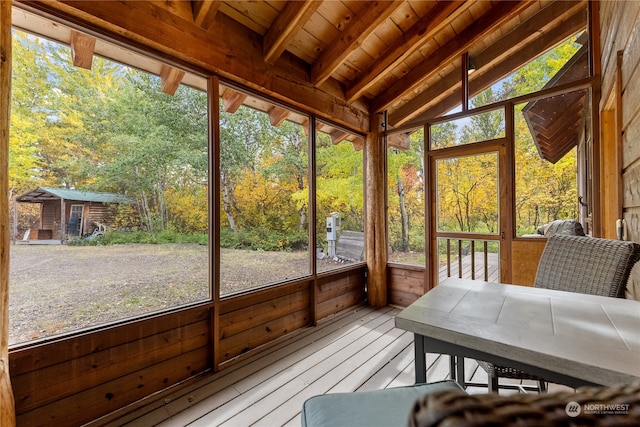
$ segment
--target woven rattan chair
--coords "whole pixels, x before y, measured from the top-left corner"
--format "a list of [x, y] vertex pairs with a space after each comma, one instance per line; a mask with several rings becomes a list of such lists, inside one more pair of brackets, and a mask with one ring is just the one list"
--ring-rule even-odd
[[[640, 245], [632, 242], [587, 237], [555, 234], [549, 237], [540, 260], [534, 283], [534, 287], [613, 297], [624, 297], [626, 286], [631, 270], [640, 257]], [[544, 379], [526, 373], [509, 367], [499, 366], [483, 361], [478, 361], [479, 365], [486, 371], [489, 377], [489, 391], [497, 391], [499, 377], [534, 380], [538, 381], [540, 392], [546, 389]]]
[[455, 390], [439, 391], [425, 395], [416, 402], [412, 411], [409, 415], [408, 426], [413, 427], [431, 427], [512, 426], [566, 426], [623, 427], [640, 425], [640, 381], [632, 384], [607, 387], [587, 387], [572, 391], [538, 394], [517, 394], [506, 396], [491, 394], [468, 395], [464, 392]]

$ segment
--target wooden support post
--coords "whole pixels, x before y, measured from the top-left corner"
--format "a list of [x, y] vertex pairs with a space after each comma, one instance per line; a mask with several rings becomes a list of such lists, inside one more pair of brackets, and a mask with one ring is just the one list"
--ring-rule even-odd
[[366, 255], [368, 275], [368, 283], [367, 296], [369, 304], [374, 307], [383, 307], [387, 305], [387, 280], [386, 273], [387, 253], [386, 230], [386, 186], [385, 147], [383, 135], [383, 116], [379, 114], [372, 114], [371, 124], [372, 130], [367, 136], [365, 147], [366, 186]]
[[9, 254], [10, 246], [8, 182], [8, 162], [11, 86], [12, 55], [11, 46], [11, 25], [12, 1], [0, 1], [0, 425], [8, 427], [15, 426], [15, 403], [9, 373], [8, 346], [9, 324]]

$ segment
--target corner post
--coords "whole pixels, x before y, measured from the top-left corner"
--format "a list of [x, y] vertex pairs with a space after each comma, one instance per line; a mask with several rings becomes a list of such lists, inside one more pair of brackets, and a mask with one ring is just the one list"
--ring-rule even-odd
[[383, 307], [387, 305], [387, 288], [386, 265], [387, 260], [386, 197], [386, 165], [384, 129], [385, 124], [383, 113], [373, 113], [371, 117], [371, 131], [367, 136], [365, 144], [366, 190], [366, 254], [368, 278], [367, 297], [369, 304], [374, 307]]
[[12, 54], [11, 23], [12, 1], [0, 1], [0, 425], [10, 427], [15, 426], [15, 403], [9, 373], [8, 345], [9, 323], [9, 254], [10, 248], [9, 209], [9, 193], [8, 166], [11, 87]]

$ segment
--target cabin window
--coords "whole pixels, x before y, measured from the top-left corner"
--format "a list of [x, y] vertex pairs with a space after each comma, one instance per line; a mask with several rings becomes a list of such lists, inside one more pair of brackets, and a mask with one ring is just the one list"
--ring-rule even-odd
[[[583, 30], [560, 42], [554, 47], [529, 60], [516, 70], [477, 94], [470, 101], [471, 107], [476, 108], [496, 102], [502, 101], [537, 92], [553, 84], [567, 83], [588, 77], [587, 35]], [[474, 84], [472, 78], [470, 85]], [[523, 54], [522, 59], [527, 58]]]
[[388, 237], [391, 250], [388, 256], [390, 262], [421, 266], [425, 266], [425, 182], [424, 129], [420, 128], [411, 132], [389, 135], [387, 139], [388, 185]]
[[10, 291], [10, 345], [17, 344], [158, 312], [191, 303], [210, 300], [208, 235], [209, 231], [208, 120], [206, 78], [27, 13], [15, 14], [13, 37], [13, 80], [10, 146], [10, 188], [16, 208], [12, 213], [12, 231]]
[[458, 119], [454, 119], [441, 123], [435, 124], [430, 127], [431, 149], [434, 150], [463, 145], [495, 139], [504, 138], [505, 134], [505, 127], [504, 108], [478, 113], [470, 117], [466, 117]]
[[267, 285], [299, 278], [310, 274], [309, 239], [309, 143], [308, 116], [229, 86], [220, 86], [220, 112], [220, 295], [227, 295]]
[[365, 261], [364, 240], [364, 223], [363, 136], [354, 134], [335, 125], [316, 120], [315, 149], [315, 166], [316, 188], [315, 195], [316, 217], [316, 263], [318, 272], [324, 272]]
[[549, 225], [556, 221], [566, 221], [563, 233], [588, 233], [586, 217], [579, 212], [580, 194], [578, 187], [578, 176], [585, 176], [586, 167], [579, 167], [576, 148], [589, 142], [591, 136], [587, 111], [590, 103], [588, 89], [583, 89], [558, 95], [542, 98], [526, 103], [515, 105], [515, 169], [516, 173], [515, 186], [515, 219], [516, 235], [520, 237], [541, 237], [546, 235]]

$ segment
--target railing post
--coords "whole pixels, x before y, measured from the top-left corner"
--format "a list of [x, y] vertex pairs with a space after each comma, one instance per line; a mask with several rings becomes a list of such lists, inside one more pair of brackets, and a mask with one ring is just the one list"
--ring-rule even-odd
[[486, 241], [484, 241], [484, 267], [484, 280], [487, 281], [488, 281], [488, 242]]
[[447, 277], [451, 277], [451, 258], [450, 254], [451, 249], [450, 247], [451, 239], [447, 238], [446, 240], [447, 246]]
[[462, 278], [462, 240], [458, 240], [458, 270], [459, 278]]
[[475, 280], [475, 240], [471, 240], [471, 279], [474, 280]]

